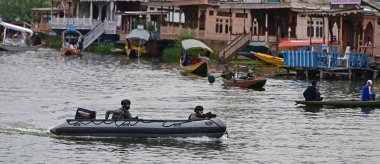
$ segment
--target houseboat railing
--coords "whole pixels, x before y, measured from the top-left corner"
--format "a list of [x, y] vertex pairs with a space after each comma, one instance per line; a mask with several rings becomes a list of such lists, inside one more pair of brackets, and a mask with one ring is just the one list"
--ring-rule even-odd
[[284, 57], [284, 64], [286, 67], [303, 68], [369, 68], [369, 58], [370, 54], [368, 53], [355, 52], [347, 53], [341, 53], [335, 52], [329, 53], [325, 52], [303, 51], [287, 51], [283, 53]]
[[[90, 30], [100, 23], [100, 21], [96, 19], [92, 19], [84, 17], [82, 18], [67, 18], [53, 17], [51, 20], [51, 28], [54, 29], [64, 29], [68, 27], [70, 25], [76, 25], [77, 29], [86, 29]], [[105, 31], [106, 34], [116, 34], [117, 32], [117, 22], [113, 21], [104, 20], [103, 23], [104, 23]]]

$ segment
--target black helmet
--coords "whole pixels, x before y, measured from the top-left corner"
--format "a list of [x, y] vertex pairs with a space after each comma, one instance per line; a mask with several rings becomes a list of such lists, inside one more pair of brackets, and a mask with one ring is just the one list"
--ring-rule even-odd
[[194, 110], [194, 112], [201, 111], [203, 111], [203, 109], [204, 111], [203, 106], [196, 106]]
[[129, 99], [125, 99], [121, 101], [121, 105], [122, 105], [129, 104], [127, 105], [131, 104], [131, 101]]

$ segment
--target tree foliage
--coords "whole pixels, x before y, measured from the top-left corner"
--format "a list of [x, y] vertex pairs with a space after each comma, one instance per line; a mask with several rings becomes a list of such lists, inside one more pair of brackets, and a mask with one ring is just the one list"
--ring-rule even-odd
[[3, 21], [10, 22], [15, 21], [15, 18], [19, 17], [21, 21], [31, 21], [31, 15], [32, 17], [31, 10], [33, 8], [46, 7], [50, 7], [51, 3], [50, 4], [50, 0], [0, 0], [0, 17], [2, 17]]

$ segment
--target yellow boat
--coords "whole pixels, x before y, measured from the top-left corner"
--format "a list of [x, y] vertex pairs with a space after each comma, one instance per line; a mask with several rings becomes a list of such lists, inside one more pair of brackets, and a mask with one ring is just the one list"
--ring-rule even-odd
[[284, 64], [284, 58], [278, 57], [275, 56], [262, 53], [256, 52], [251, 51], [251, 54], [262, 60], [266, 62], [274, 65], [278, 67], [282, 67]]
[[[210, 49], [210, 48], [200, 41], [193, 39], [187, 39], [182, 41], [182, 51], [180, 61], [180, 67], [183, 71], [201, 76], [207, 76], [209, 72], [210, 67], [209, 64], [209, 55], [214, 52]], [[190, 55], [192, 50], [194, 50], [199, 51], [199, 52], [198, 56], [192, 55]], [[205, 52], [205, 56], [201, 56], [201, 52]]]
[[138, 28], [137, 29], [133, 29], [126, 37], [127, 42], [125, 46], [125, 51], [128, 57], [131, 55], [131, 52], [135, 52], [133, 53], [138, 57], [141, 55], [147, 54], [148, 52], [147, 48], [146, 47], [148, 43], [150, 37], [150, 33], [143, 28], [142, 26], [138, 26]]
[[183, 63], [182, 59], [180, 59], [180, 68], [186, 72], [195, 74], [201, 76], [207, 76], [208, 74], [209, 67], [210, 67], [208, 62], [199, 62], [194, 64], [194, 65], [185, 66], [181, 63]]
[[77, 31], [75, 26], [68, 26], [70, 27], [66, 30], [62, 32], [62, 45], [60, 51], [61, 51], [61, 55], [80, 55], [80, 51], [79, 47], [82, 46], [79, 44], [83, 44], [84, 43], [79, 43], [83, 41], [82, 38], [83, 37], [81, 33], [78, 30]]

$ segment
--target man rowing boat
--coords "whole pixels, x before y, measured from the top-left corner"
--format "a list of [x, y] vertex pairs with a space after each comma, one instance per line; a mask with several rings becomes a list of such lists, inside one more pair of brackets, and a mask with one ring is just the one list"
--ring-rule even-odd
[[376, 95], [375, 93], [372, 93], [372, 80], [368, 80], [366, 86], [363, 88], [362, 93], [362, 101], [367, 101], [372, 100], [370, 101], [375, 101]]

